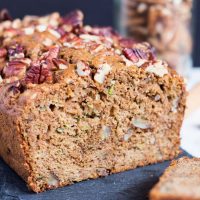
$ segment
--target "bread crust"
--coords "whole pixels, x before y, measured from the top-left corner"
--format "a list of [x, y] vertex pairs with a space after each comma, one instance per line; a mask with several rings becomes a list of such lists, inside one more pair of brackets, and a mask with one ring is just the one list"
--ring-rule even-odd
[[[198, 162], [200, 161], [200, 159], [198, 158], [194, 158], [184, 157], [177, 160], [173, 160], [170, 165], [165, 171], [163, 175], [160, 177], [160, 181], [158, 182], [150, 192], [150, 199], [153, 200], [199, 200], [200, 198], [200, 197], [188, 196], [173, 194], [167, 194], [160, 192], [160, 187], [164, 185], [162, 184], [165, 184], [165, 180], [166, 182], [171, 176], [171, 172], [174, 171], [174, 173], [177, 173], [173, 170], [176, 170], [177, 166], [178, 165], [182, 165], [182, 167], [184, 167], [184, 163], [186, 162], [190, 163], [191, 161]], [[185, 181], [187, 181], [186, 179]]]

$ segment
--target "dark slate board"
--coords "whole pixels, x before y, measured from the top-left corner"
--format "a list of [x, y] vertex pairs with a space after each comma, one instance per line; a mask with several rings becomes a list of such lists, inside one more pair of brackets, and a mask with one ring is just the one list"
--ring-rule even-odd
[[[91, 180], [85, 181], [69, 186], [53, 190], [38, 194], [28, 191], [25, 182], [11, 169], [0, 158], [0, 200], [144, 200], [148, 199], [148, 195], [149, 191], [158, 180], [160, 175], [162, 174], [165, 168], [169, 165], [169, 161], [157, 164], [131, 170], [101, 178], [95, 180]], [[180, 157], [185, 156], [191, 156], [185, 152], [183, 152]]]

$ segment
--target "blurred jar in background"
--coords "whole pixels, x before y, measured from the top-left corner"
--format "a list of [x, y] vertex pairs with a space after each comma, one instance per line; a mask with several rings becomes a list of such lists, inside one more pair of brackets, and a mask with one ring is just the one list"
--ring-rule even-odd
[[171, 67], [175, 68], [180, 74], [187, 76], [192, 65], [192, 58], [191, 56], [192, 48], [191, 21], [191, 16], [192, 0], [120, 0], [116, 1], [118, 18], [117, 19], [117, 24], [119, 31], [127, 36], [131, 36], [137, 41], [148, 41], [157, 49], [158, 55], [160, 58], [167, 61]]

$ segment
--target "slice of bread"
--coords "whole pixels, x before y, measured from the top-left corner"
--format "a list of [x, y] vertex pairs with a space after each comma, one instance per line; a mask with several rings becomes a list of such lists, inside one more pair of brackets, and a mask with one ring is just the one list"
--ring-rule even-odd
[[159, 183], [151, 190], [150, 195], [150, 200], [200, 200], [200, 159], [196, 158], [192, 158], [184, 157], [178, 160], [172, 161], [171, 165], [170, 165], [161, 177]]

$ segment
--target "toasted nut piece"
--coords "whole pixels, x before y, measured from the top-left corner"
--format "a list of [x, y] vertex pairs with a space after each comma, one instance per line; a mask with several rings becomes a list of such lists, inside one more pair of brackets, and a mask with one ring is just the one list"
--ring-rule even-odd
[[86, 64], [86, 63], [82, 61], [78, 61], [77, 66], [76, 72], [77, 72], [79, 76], [89, 76], [91, 71], [89, 67], [90, 66]]
[[108, 64], [106, 63], [101, 66], [100, 67], [97, 71], [94, 77], [94, 80], [101, 84], [104, 82], [105, 78], [105, 77], [111, 70], [111, 66]]

